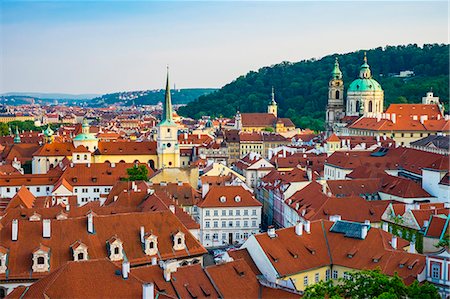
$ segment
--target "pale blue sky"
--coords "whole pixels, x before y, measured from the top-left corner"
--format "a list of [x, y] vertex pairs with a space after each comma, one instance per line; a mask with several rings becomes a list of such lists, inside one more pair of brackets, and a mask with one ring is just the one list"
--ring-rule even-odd
[[219, 87], [252, 70], [283, 61], [296, 61], [338, 53], [381, 46], [414, 43], [448, 43], [448, 2], [406, 2], [343, 2], [339, 1], [321, 2], [215, 2], [102, 1], [15, 1], [1, 0], [0, 5], [1, 12], [0, 29], [0, 92], [22, 91], [39, 92], [96, 93], [158, 88], [164, 88], [165, 65], [170, 64], [171, 78], [179, 88], [192, 87]]

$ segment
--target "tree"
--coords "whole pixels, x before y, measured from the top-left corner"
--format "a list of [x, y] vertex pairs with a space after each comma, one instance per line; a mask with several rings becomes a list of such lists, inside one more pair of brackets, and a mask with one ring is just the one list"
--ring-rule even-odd
[[430, 298], [428, 299], [440, 298], [438, 291], [435, 287], [427, 282], [421, 285], [416, 281], [409, 286], [405, 285], [400, 277], [396, 274], [392, 277], [387, 276], [378, 269], [376, 270], [365, 270], [358, 272], [349, 273], [350, 279], [340, 278], [336, 283], [332, 281], [322, 281], [306, 288], [304, 295], [304, 299], [319, 298], [377, 298], [381, 299], [402, 298]]
[[443, 247], [449, 247], [449, 233], [447, 232], [441, 240], [436, 244], [434, 246], [438, 248]]
[[9, 135], [9, 128], [7, 124], [5, 123], [0, 123], [0, 136], [5, 136]]
[[146, 166], [144, 165], [138, 165], [140, 166], [135, 165], [131, 168], [128, 168], [127, 170], [128, 178], [125, 179], [129, 181], [148, 180], [148, 170]]

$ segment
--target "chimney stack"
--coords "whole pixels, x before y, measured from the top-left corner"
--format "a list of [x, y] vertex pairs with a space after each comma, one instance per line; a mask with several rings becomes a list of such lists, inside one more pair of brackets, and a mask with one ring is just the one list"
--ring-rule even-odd
[[303, 233], [303, 226], [302, 222], [298, 221], [297, 222], [295, 226], [295, 231], [296, 235], [301, 236]]
[[397, 236], [394, 235], [392, 236], [391, 245], [393, 249], [397, 249]]
[[51, 234], [51, 220], [49, 219], [43, 219], [43, 238], [50, 238]]
[[382, 224], [382, 230], [386, 232], [388, 232], [388, 223], [384, 222]]
[[18, 239], [18, 221], [17, 219], [13, 219], [12, 222], [12, 241], [17, 241]]
[[157, 265], [157, 258], [156, 257], [152, 257], [151, 261], [151, 265]]
[[307, 234], [308, 232], [308, 235], [311, 231], [311, 225], [309, 220], [307, 221], [306, 222], [304, 226], [306, 227], [304, 227]]
[[427, 228], [429, 224], [429, 220], [424, 220], [424, 222], [423, 226], [426, 228]]
[[175, 214], [175, 205], [171, 204], [170, 206], [169, 204], [169, 208], [172, 213]]
[[171, 279], [171, 273], [169, 269], [165, 268], [163, 271], [163, 273], [165, 281], [169, 282]]
[[66, 204], [65, 208], [66, 212], [69, 212], [70, 210], [70, 204]]
[[329, 220], [333, 222], [336, 222], [341, 220], [341, 215], [330, 215]]
[[87, 225], [88, 233], [93, 234], [94, 232], [94, 231], [93, 214], [91, 213], [90, 212], [87, 216]]
[[140, 229], [140, 239], [141, 243], [145, 243], [144, 242], [145, 229], [144, 226], [141, 226]]
[[415, 242], [413, 241], [411, 241], [409, 247], [408, 252], [411, 253], [417, 253], [415, 249]]
[[361, 231], [361, 238], [364, 239], [365, 239], [368, 233], [368, 227], [367, 225], [363, 225]]
[[123, 279], [128, 279], [129, 274], [130, 270], [130, 263], [127, 261], [123, 261], [122, 264], [122, 275]]
[[272, 226], [269, 227], [267, 232], [269, 237], [272, 238], [276, 237], [275, 228]]
[[143, 296], [142, 299], [154, 299], [154, 284], [152, 283], [147, 283], [142, 285], [142, 292]]

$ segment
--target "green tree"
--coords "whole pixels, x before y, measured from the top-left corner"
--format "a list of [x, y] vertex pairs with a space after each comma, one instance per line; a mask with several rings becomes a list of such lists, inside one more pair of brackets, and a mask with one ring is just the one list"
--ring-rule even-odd
[[127, 170], [128, 178], [125, 179], [129, 181], [148, 180], [148, 170], [146, 166], [144, 165], [138, 165], [140, 166], [135, 165], [131, 168], [128, 168]]
[[0, 123], [0, 136], [5, 136], [9, 135], [9, 127], [7, 123]]
[[387, 276], [378, 270], [365, 270], [358, 272], [349, 273], [350, 279], [340, 278], [336, 283], [332, 281], [322, 281], [306, 288], [304, 295], [304, 299], [321, 298], [378, 298], [382, 299], [399, 298], [430, 298], [428, 299], [440, 298], [439, 294], [436, 288], [427, 282], [421, 285], [417, 281], [409, 286], [405, 285], [400, 277], [396, 274], [392, 277]]
[[440, 240], [437, 244], [433, 245], [438, 248], [443, 247], [449, 247], [449, 233], [447, 232], [444, 236], [442, 240]]

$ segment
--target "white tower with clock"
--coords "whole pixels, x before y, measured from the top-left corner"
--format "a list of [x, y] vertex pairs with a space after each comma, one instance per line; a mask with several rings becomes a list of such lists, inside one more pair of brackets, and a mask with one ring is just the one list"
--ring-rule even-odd
[[170, 88], [169, 81], [169, 73], [167, 69], [167, 74], [164, 109], [162, 117], [162, 121], [158, 124], [157, 135], [157, 148], [158, 164], [158, 168], [169, 168], [180, 167], [180, 151], [178, 141], [178, 126], [173, 120], [173, 113], [172, 108]]

